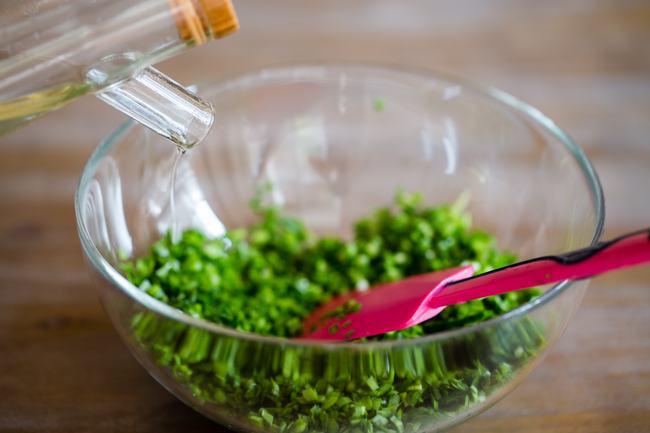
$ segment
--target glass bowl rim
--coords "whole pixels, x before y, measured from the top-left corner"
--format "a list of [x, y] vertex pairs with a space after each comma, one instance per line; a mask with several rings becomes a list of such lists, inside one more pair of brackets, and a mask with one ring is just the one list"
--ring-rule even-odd
[[[75, 197], [75, 210], [79, 237], [85, 254], [95, 268], [111, 283], [132, 299], [146, 308], [170, 319], [217, 334], [268, 344], [298, 347], [310, 346], [332, 351], [344, 348], [358, 350], [378, 349], [433, 342], [472, 333], [516, 318], [535, 310], [550, 302], [572, 286], [575, 281], [567, 280], [559, 283], [535, 299], [504, 314], [473, 325], [410, 339], [366, 342], [327, 342], [304, 339], [290, 339], [242, 331], [202, 319], [197, 319], [154, 298], [141, 291], [107, 262], [93, 243], [83, 219], [83, 205], [88, 191], [87, 187], [101, 159], [119, 140], [138, 124], [132, 120], [126, 120], [101, 141], [84, 166], [78, 182]], [[544, 128], [563, 144], [577, 162], [588, 184], [595, 209], [595, 225], [590, 246], [600, 241], [604, 230], [605, 208], [603, 191], [598, 177], [592, 165], [580, 147], [550, 119], [538, 110], [507, 93], [491, 87], [478, 84], [450, 74], [430, 69], [400, 66], [374, 62], [325, 62], [293, 63], [270, 66], [211, 78], [189, 87], [193, 91], [209, 86], [226, 90], [239, 83], [250, 84], [251, 79], [264, 80], [264, 75], [272, 71], [274, 79], [281, 76], [288, 80], [292, 78], [288, 72], [295, 73], [296, 69], [325, 68], [353, 68], [415, 76], [419, 78], [441, 80], [457, 84], [469, 89], [478, 96], [484, 96], [505, 104], [509, 108], [523, 115]]]

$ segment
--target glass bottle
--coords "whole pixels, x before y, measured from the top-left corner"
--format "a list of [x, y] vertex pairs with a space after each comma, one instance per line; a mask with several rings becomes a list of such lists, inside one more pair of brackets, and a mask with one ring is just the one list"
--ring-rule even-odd
[[228, 35], [238, 29], [238, 22], [230, 0], [2, 0], [0, 7], [0, 137], [57, 108], [87, 93], [91, 93], [148, 127], [186, 148], [198, 143], [208, 132], [214, 119], [213, 106], [154, 69], [150, 65], [173, 56], [188, 48]]

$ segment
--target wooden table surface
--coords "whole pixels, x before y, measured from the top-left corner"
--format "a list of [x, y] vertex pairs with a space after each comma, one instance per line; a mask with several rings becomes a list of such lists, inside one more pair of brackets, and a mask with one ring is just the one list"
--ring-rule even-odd
[[[158, 67], [185, 85], [220, 74], [285, 62], [318, 59], [367, 60], [442, 70], [503, 89], [538, 108], [566, 130], [585, 150], [601, 177], [607, 204], [606, 239], [650, 224], [650, 0], [413, 0], [406, 2], [383, 0], [276, 0], [272, 2], [234, 0], [243, 28], [237, 35], [188, 51]], [[84, 268], [75, 225], [73, 198], [77, 178], [93, 148], [124, 117], [90, 95], [0, 140], [0, 432], [182, 432], [227, 431], [182, 404], [155, 382], [127, 351], [108, 322]], [[516, 390], [485, 413], [457, 428], [456, 432], [650, 432], [650, 265], [605, 276], [593, 280], [573, 322], [545, 362]]]

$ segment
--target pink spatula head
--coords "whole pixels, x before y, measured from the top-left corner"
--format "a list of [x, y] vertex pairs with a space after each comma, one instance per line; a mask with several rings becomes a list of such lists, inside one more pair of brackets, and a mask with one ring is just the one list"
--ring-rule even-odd
[[[450, 282], [464, 279], [473, 276], [473, 267], [469, 265], [420, 275], [377, 287], [364, 291], [353, 291], [335, 298], [322, 306], [303, 322], [304, 337], [311, 339], [335, 340], [356, 339], [406, 328], [430, 319], [439, 313], [445, 307], [430, 308], [429, 303], [436, 293]], [[354, 312], [355, 306], [361, 306], [361, 310]]]
[[356, 339], [404, 329], [432, 318], [448, 305], [535, 286], [571, 279], [587, 278], [602, 273], [643, 263], [650, 262], [650, 228], [586, 248], [554, 256], [546, 256], [522, 262], [473, 277], [473, 270], [471, 266], [455, 268], [430, 273], [375, 287], [363, 292], [353, 291], [335, 298], [323, 305], [304, 321], [303, 338], [321, 340], [337, 340]]

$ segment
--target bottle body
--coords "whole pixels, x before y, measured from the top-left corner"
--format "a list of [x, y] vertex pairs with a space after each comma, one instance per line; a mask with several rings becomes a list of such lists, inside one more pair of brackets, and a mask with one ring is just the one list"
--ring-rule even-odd
[[229, 9], [235, 16], [229, 1], [191, 0], [5, 0], [0, 7], [0, 137], [44, 114], [57, 108], [86, 93], [100, 93], [112, 87], [119, 86], [135, 77], [150, 65], [175, 55], [187, 48], [198, 45], [236, 30], [238, 23], [226, 19], [224, 28], [217, 27], [211, 23]]

